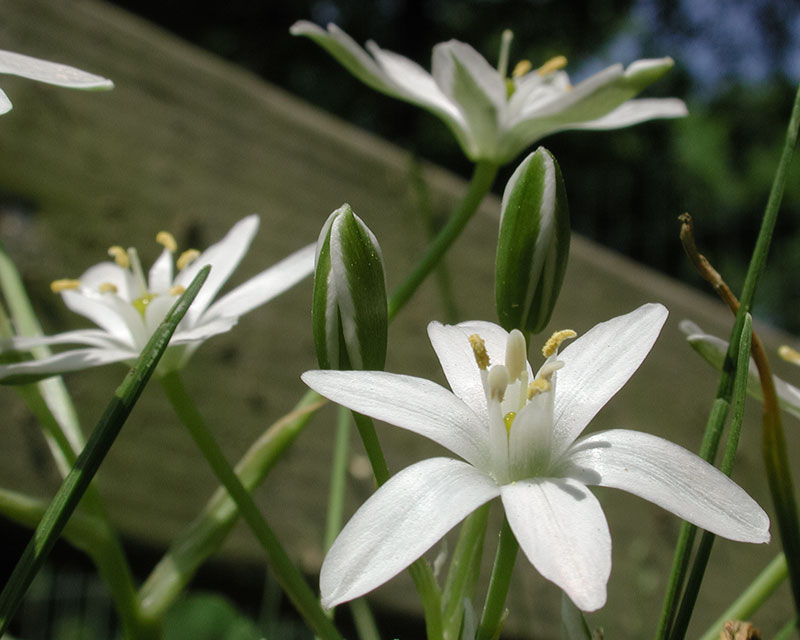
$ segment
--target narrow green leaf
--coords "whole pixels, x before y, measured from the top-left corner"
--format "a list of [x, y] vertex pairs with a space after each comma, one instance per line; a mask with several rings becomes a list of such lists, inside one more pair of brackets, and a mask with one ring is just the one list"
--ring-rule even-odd
[[566, 594], [562, 592], [561, 605], [561, 640], [593, 640], [591, 631], [582, 613], [574, 604]]
[[6, 630], [28, 587], [49, 553], [106, 455], [157, 365], [169, 342], [170, 338], [203, 284], [210, 270], [208, 266], [199, 272], [191, 284], [180, 297], [152, 336], [133, 367], [119, 386], [81, 454], [54, 497], [0, 596], [0, 635]]

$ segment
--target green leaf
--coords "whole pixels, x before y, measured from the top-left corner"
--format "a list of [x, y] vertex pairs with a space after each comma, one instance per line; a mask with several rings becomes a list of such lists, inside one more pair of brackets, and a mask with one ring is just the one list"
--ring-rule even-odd
[[164, 624], [165, 640], [261, 640], [263, 635], [252, 621], [241, 613], [226, 599], [216, 594], [192, 594], [178, 602], [168, 613]]

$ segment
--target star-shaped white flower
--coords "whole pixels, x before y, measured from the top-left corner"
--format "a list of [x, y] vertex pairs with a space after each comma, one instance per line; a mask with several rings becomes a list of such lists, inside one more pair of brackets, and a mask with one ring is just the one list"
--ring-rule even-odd
[[[0, 74], [9, 74], [64, 87], [85, 90], [111, 89], [114, 85], [110, 80], [63, 64], [52, 62], [5, 50], [0, 50]], [[12, 104], [5, 93], [0, 88], [0, 115], [12, 110]]]
[[570, 129], [616, 129], [652, 119], [681, 117], [687, 114], [686, 105], [679, 99], [631, 99], [674, 65], [670, 58], [638, 60], [626, 68], [620, 64], [612, 65], [572, 87], [566, 73], [559, 70], [566, 61], [562, 57], [556, 58], [538, 69], [508, 79], [468, 44], [453, 40], [438, 44], [433, 49], [431, 74], [407, 58], [381, 48], [370, 40], [366, 51], [336, 25], [328, 24], [327, 31], [308, 21], [298, 21], [291, 28], [291, 34], [308, 36], [324, 48], [361, 81], [378, 91], [424, 108], [438, 116], [450, 127], [466, 155], [474, 161], [483, 160], [504, 164], [536, 141], [554, 132]]
[[259, 225], [258, 215], [251, 215], [237, 222], [222, 240], [201, 253], [195, 250], [184, 251], [177, 260], [178, 273], [174, 272], [176, 244], [170, 233], [160, 232], [156, 239], [165, 247], [145, 278], [136, 250], [113, 247], [108, 251], [116, 262], [103, 262], [88, 269], [79, 280], [63, 280], [54, 282], [51, 288], [60, 293], [67, 307], [94, 322], [99, 328], [70, 331], [52, 336], [18, 337], [3, 343], [4, 350], [27, 350], [44, 345], [83, 345], [45, 358], [0, 366], [0, 383], [15, 383], [114, 362], [134, 361], [178, 297], [206, 264], [212, 266], [209, 276], [175, 332], [157, 370], [161, 375], [182, 366], [205, 339], [231, 329], [242, 315], [274, 298], [310, 274], [313, 269], [315, 244], [308, 245], [215, 300], [216, 296], [246, 253]]
[[424, 379], [379, 372], [310, 371], [302, 379], [317, 392], [351, 409], [426, 436], [458, 455], [462, 460], [440, 457], [421, 461], [396, 474], [359, 509], [340, 534], [323, 562], [320, 580], [323, 606], [331, 607], [364, 594], [392, 578], [435, 544], [446, 532], [481, 505], [499, 496], [511, 527], [525, 555], [538, 571], [565, 591], [578, 607], [589, 612], [604, 606], [611, 565], [611, 540], [603, 510], [586, 485], [612, 486], [638, 495], [709, 531], [737, 541], [768, 542], [769, 518], [745, 491], [712, 466], [678, 445], [646, 433], [617, 429], [578, 438], [591, 419], [637, 369], [655, 342], [668, 313], [662, 305], [651, 304], [598, 325], [558, 354], [558, 345], [569, 332], [546, 344], [547, 359], [534, 377], [527, 362], [523, 335], [486, 322], [467, 322], [452, 327], [431, 322], [427, 331], [453, 392]]

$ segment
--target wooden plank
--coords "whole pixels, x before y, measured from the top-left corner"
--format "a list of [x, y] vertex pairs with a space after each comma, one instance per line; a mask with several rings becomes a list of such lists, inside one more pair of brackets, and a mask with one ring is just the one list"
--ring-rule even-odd
[[[105, 256], [106, 247], [118, 243], [137, 246], [147, 262], [158, 253], [152, 238], [161, 227], [172, 231], [182, 246], [207, 246], [239, 218], [255, 210], [262, 214], [262, 229], [238, 274], [238, 282], [313, 239], [329, 212], [347, 200], [382, 241], [392, 289], [423, 250], [424, 227], [409, 180], [413, 166], [408, 154], [336, 119], [126, 13], [96, 1], [3, 0], [2, 47], [71, 64], [114, 79], [116, 90], [97, 94], [73, 92], [6, 77], [0, 79], [16, 108], [0, 121], [0, 233], [21, 268], [47, 328], [53, 332], [84, 325], [65, 311], [47, 289], [50, 280], [76, 275]], [[709, 330], [724, 334], [731, 323], [726, 312], [712, 299], [580, 238], [575, 238], [564, 292], [551, 325], [581, 330], [649, 301], [661, 301], [672, 314], [650, 358], [620, 394], [598, 417], [593, 428], [620, 426], [653, 432], [697, 450], [715, 383], [707, 368], [684, 343], [676, 322], [688, 316]], [[308, 281], [276, 302], [243, 318], [234, 332], [212, 340], [198, 352], [184, 376], [229, 456], [234, 460], [269, 423], [290, 408], [303, 391], [298, 375], [314, 365], [308, 310], [311, 289]], [[134, 413], [102, 473], [102, 490], [125, 537], [161, 548], [196, 513], [214, 487], [213, 479], [170, 411], [157, 385], [151, 387]], [[614, 569], [609, 586], [611, 606], [592, 618], [619, 638], [638, 638], [649, 631], [660, 600], [678, 520], [644, 502], [618, 492], [600, 491], [614, 538]], [[333, 413], [327, 410], [307, 431], [257, 494], [258, 501], [308, 572], [318, 568]], [[489, 197], [448, 259], [456, 302], [463, 318], [493, 319], [492, 266], [499, 202]], [[6, 389], [1, 400], [8, 408], [0, 476], [2, 485], [44, 496], [52, 493], [57, 477], [33, 422]], [[429, 281], [392, 327], [388, 370], [442, 379], [426, 337], [426, 322], [445, 317], [434, 284]], [[700, 626], [710, 620], [777, 550], [776, 544], [757, 549], [719, 543], [697, 618]], [[534, 627], [544, 638], [557, 634], [558, 593], [522, 560], [515, 572], [508, 629], [522, 634]], [[124, 372], [120, 367], [72, 375], [68, 379], [85, 425], [91, 425]], [[767, 508], [768, 492], [761, 472], [757, 407], [751, 407], [736, 478]], [[393, 470], [438, 451], [418, 438], [383, 425], [378, 429]], [[428, 165], [423, 171], [436, 215], [444, 215], [464, 191], [463, 181]], [[375, 601], [397, 610], [419, 611], [404, 577], [375, 593]], [[246, 530], [238, 529], [221, 557], [260, 564], [262, 555]], [[352, 477], [350, 510], [370, 494], [370, 482]], [[793, 451], [799, 446], [797, 424], [786, 418]], [[764, 330], [770, 347], [789, 338]], [[774, 616], [789, 613], [778, 601]], [[790, 379], [793, 371], [778, 367]]]

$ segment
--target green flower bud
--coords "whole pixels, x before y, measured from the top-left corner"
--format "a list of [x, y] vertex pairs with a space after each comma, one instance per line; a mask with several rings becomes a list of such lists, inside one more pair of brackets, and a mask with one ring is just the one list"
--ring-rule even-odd
[[323, 226], [317, 244], [312, 312], [314, 341], [320, 367], [324, 369], [358, 369], [381, 370], [385, 364], [388, 325], [386, 288], [381, 249], [375, 237], [359, 217], [355, 215], [348, 204], [344, 204], [330, 215]]
[[564, 182], [556, 160], [546, 149], [540, 147], [523, 161], [510, 178], [503, 195], [495, 272], [496, 305], [500, 323], [507, 331], [516, 328], [528, 333], [537, 333], [543, 330], [549, 321], [561, 287], [568, 259], [570, 236], [569, 214]]

